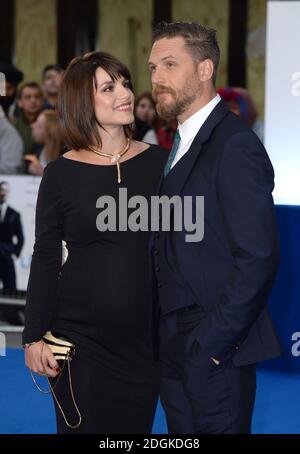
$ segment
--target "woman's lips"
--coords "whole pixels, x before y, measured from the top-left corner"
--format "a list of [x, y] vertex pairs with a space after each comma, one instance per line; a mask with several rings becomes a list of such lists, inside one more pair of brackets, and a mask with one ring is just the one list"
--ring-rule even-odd
[[116, 108], [116, 110], [121, 111], [126, 111], [124, 112], [132, 111], [132, 105], [130, 104], [126, 104], [122, 105]]

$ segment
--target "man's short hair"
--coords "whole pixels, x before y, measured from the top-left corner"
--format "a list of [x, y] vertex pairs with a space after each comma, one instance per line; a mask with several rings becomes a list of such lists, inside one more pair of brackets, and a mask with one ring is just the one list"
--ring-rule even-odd
[[212, 78], [214, 86], [216, 82], [216, 76], [220, 58], [220, 51], [216, 36], [216, 30], [193, 22], [176, 22], [170, 23], [162, 21], [157, 25], [153, 32], [153, 43], [163, 38], [174, 38], [180, 36], [184, 39], [186, 48], [190, 53], [196, 65], [197, 64], [204, 59], [209, 59], [213, 62], [214, 70]]
[[44, 79], [47, 72], [51, 70], [53, 70], [59, 73], [61, 73], [63, 72], [63, 68], [60, 65], [56, 64], [48, 64], [48, 65], [44, 67], [42, 74], [42, 78]]
[[18, 93], [18, 99], [21, 99], [23, 92], [25, 88], [32, 88], [36, 89], [40, 92], [40, 96], [43, 97], [43, 93], [41, 88], [39, 84], [36, 82], [27, 82], [29, 83], [24, 83], [20, 88], [19, 92]]

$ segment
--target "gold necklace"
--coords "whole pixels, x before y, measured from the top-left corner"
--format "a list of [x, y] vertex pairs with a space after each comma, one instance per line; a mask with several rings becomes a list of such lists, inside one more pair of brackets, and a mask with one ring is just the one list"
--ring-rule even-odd
[[130, 138], [127, 138], [127, 142], [124, 148], [117, 154], [116, 155], [109, 153], [100, 152], [91, 148], [89, 150], [101, 156], [108, 157], [110, 157], [112, 163], [116, 163], [117, 167], [118, 177], [118, 183], [122, 182], [121, 181], [120, 164], [119, 159], [129, 150], [130, 144]]

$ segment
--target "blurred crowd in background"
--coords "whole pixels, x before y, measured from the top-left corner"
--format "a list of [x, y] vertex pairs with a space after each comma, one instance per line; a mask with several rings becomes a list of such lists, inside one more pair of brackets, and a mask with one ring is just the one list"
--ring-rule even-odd
[[[24, 74], [17, 68], [10, 64], [0, 64], [0, 73], [4, 73], [6, 86], [5, 96], [0, 96], [0, 174], [27, 174], [41, 176], [47, 163], [54, 160], [67, 150], [61, 141], [58, 132], [58, 116], [55, 108], [57, 101], [60, 83], [63, 75], [63, 68], [55, 64], [49, 64], [42, 71], [41, 78], [42, 82], [41, 86], [35, 81], [23, 83]], [[156, 112], [154, 101], [150, 92], [145, 92], [136, 96], [135, 107], [135, 128], [134, 139], [153, 144], [158, 144], [170, 151], [172, 147], [174, 135], [177, 128], [177, 122], [175, 118], [167, 122], [159, 118]], [[263, 139], [262, 124], [257, 121], [257, 112], [250, 94], [245, 88], [237, 87], [223, 87], [218, 90], [221, 97], [227, 102], [230, 109], [245, 120], [249, 126], [255, 130], [262, 141]]]

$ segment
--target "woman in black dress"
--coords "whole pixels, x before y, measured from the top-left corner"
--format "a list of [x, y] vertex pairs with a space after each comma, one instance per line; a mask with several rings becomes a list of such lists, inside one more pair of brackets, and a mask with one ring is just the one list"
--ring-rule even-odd
[[[71, 395], [67, 368], [60, 372], [59, 365], [48, 346], [40, 339], [48, 331], [69, 339], [77, 348], [71, 363], [71, 373], [74, 396], [83, 420], [77, 429], [71, 429], [65, 422], [55, 401], [58, 433], [150, 433], [158, 397], [158, 365], [153, 359], [149, 324], [151, 305], [148, 277], [148, 251], [149, 229], [133, 231], [119, 226], [119, 208], [124, 211], [118, 191], [127, 191], [127, 201], [133, 196], [143, 196], [150, 206], [150, 199], [155, 191], [166, 160], [166, 151], [158, 147], [131, 140], [131, 125], [134, 121], [133, 112], [134, 99], [130, 75], [127, 68], [111, 55], [101, 52], [93, 52], [73, 60], [65, 72], [61, 87], [58, 107], [62, 139], [71, 150], [46, 166], [40, 186], [36, 210], [36, 236], [27, 292], [25, 327], [23, 334], [26, 364], [32, 371], [48, 377], [53, 385], [60, 374], [55, 390], [57, 398], [70, 425], [76, 425], [78, 417]], [[109, 195], [116, 205], [116, 228], [103, 229], [99, 199]], [[64, 239], [69, 254], [62, 267], [62, 243]], [[128, 216], [135, 210], [128, 208]]]

